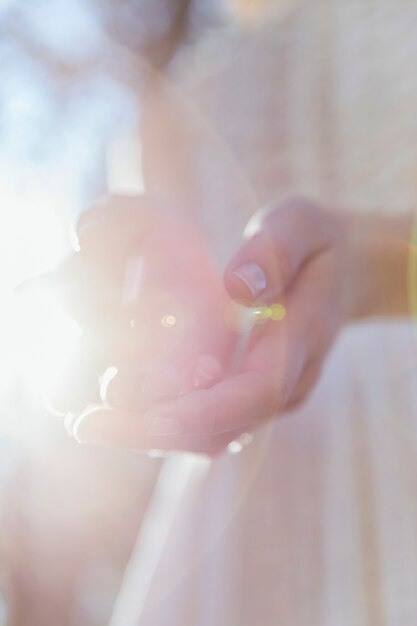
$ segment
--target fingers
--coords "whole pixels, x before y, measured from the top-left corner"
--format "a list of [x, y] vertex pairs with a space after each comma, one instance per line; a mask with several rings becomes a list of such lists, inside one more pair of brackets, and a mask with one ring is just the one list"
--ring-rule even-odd
[[[81, 215], [75, 228], [81, 253], [72, 258], [59, 271], [59, 280], [73, 286], [69, 291], [69, 301], [81, 304], [80, 318], [88, 323], [90, 328], [102, 328], [100, 322], [109, 319], [111, 324], [118, 311], [133, 318], [138, 317], [139, 307], [145, 316], [156, 295], [159, 304], [165, 306], [157, 321], [166, 315], [173, 320], [173, 312], [169, 308], [179, 308], [180, 317], [187, 316], [191, 309], [187, 306], [197, 294], [201, 301], [215, 284], [216, 295], [224, 297], [218, 275], [211, 263], [203, 238], [192, 225], [178, 215], [174, 207], [165, 205], [148, 196], [128, 197], [113, 196], [106, 201], [94, 206]], [[140, 320], [136, 318], [136, 330], [138, 330]]]
[[181, 376], [175, 367], [162, 363], [149, 364], [146, 368], [139, 361], [119, 369], [109, 368], [103, 377], [100, 389], [100, 396], [106, 407], [116, 407], [141, 413], [149, 407], [156, 399], [175, 397], [180, 393], [181, 385]]
[[112, 196], [94, 205], [82, 214], [74, 228], [74, 236], [75, 244], [88, 264], [97, 265], [109, 276], [120, 274], [121, 269], [125, 270], [125, 263], [131, 258], [141, 254], [151, 261], [150, 265], [155, 275], [149, 277], [152, 281], [163, 276], [168, 283], [173, 279], [178, 283], [180, 277], [184, 277], [188, 284], [199, 279], [202, 270], [207, 276], [207, 252], [200, 234], [196, 232], [195, 226], [181, 215], [171, 203], [146, 195], [140, 196]]
[[273, 303], [292, 282], [305, 262], [314, 255], [332, 245], [338, 232], [338, 223], [334, 218], [308, 201], [302, 200], [292, 200], [271, 211], [260, 213], [251, 221], [249, 231], [251, 238], [237, 253], [225, 271], [225, 285], [232, 298], [247, 304], [260, 302]]
[[74, 227], [73, 238], [76, 248], [82, 251], [87, 251], [92, 255], [106, 255], [111, 249], [112, 255], [125, 251], [144, 240], [149, 234], [155, 224], [154, 209], [154, 202], [147, 196], [111, 196], [96, 203], [82, 213]]
[[[311, 258], [327, 250], [332, 254], [332, 245], [338, 234], [338, 224], [312, 205], [297, 200], [284, 206], [281, 210], [262, 215], [255, 235], [237, 254], [226, 271], [225, 280], [229, 292], [233, 297], [250, 303], [262, 301], [273, 304], [287, 286], [286, 317], [281, 321], [272, 317], [256, 328], [240, 373], [219, 383], [222, 373], [220, 362], [206, 354], [195, 360], [187, 348], [198, 344], [199, 334], [189, 333], [184, 357], [173, 359], [162, 369], [160, 364], [152, 370], [141, 369], [129, 371], [121, 368], [106, 389], [105, 396], [109, 408], [88, 409], [74, 424], [74, 434], [80, 442], [125, 446], [136, 449], [185, 450], [214, 453], [241, 433], [252, 429], [273, 415], [287, 410], [293, 402], [304, 396], [315, 382], [318, 369], [306, 374], [306, 363], [311, 362], [313, 351], [321, 353], [328, 342], [328, 327], [333, 314], [323, 310], [329, 289], [327, 272], [319, 267], [322, 260], [329, 264], [325, 254], [317, 256], [318, 263], [306, 263]], [[166, 330], [181, 329], [177, 324], [183, 312], [188, 312], [188, 302], [185, 296], [180, 298], [182, 310], [152, 312], [151, 318], [160, 322], [168, 312], [173, 322]], [[198, 320], [213, 319], [209, 303], [198, 308]], [[150, 319], [139, 324], [138, 328], [152, 328]], [[186, 276], [189, 260], [188, 256], [183, 270]]]
[[144, 416], [145, 421], [148, 425], [148, 432], [155, 436], [165, 437], [169, 434], [169, 430], [177, 426], [179, 435], [212, 437], [210, 436], [237, 432], [258, 426], [261, 415], [265, 418], [273, 415], [286, 400], [287, 388], [276, 379], [273, 381], [257, 371], [248, 371], [220, 382], [211, 389], [195, 391], [178, 399], [161, 403], [149, 409]]
[[72, 425], [73, 436], [80, 443], [123, 448], [141, 451], [184, 451], [207, 454], [213, 456], [223, 451], [230, 441], [235, 438], [231, 433], [210, 436], [198, 435], [177, 432], [177, 426], [165, 424], [165, 428], [169, 429], [169, 434], [165, 435], [153, 434], [151, 426], [146, 424], [141, 416], [136, 413], [121, 410], [99, 409], [93, 409], [84, 413]]
[[219, 360], [212, 355], [206, 354], [193, 359], [187, 367], [182, 369], [176, 367], [172, 364], [163, 362], [156, 362], [145, 365], [140, 361], [134, 361], [118, 368], [109, 368], [108, 372], [102, 378], [100, 396], [105, 405], [109, 408], [120, 408], [130, 411], [134, 411], [140, 415], [153, 404], [164, 399], [174, 398], [198, 388], [202, 389], [211, 387], [220, 380], [223, 374], [223, 369]]
[[222, 382], [210, 389], [195, 391], [176, 399], [158, 403], [150, 408], [142, 418], [136, 413], [119, 410], [92, 410], [83, 415], [74, 426], [74, 435], [79, 442], [121, 446], [136, 449], [185, 450], [195, 452], [215, 453], [244, 431], [257, 427], [262, 417], [274, 415], [281, 402], [285, 403], [288, 390], [285, 384], [281, 387], [277, 379], [272, 386], [267, 378], [258, 372], [247, 372]]
[[194, 360], [189, 368], [188, 377], [188, 390], [192, 387], [199, 389], [207, 389], [211, 387], [221, 379], [224, 373], [222, 364], [215, 356], [208, 354], [204, 355], [201, 355]]
[[[304, 367], [305, 357], [302, 350], [298, 350], [287, 330], [283, 334], [272, 332], [270, 325], [257, 340], [244, 361], [242, 373], [213, 385], [210, 389], [199, 389], [175, 398], [168, 398], [169, 388], [174, 394], [178, 389], [178, 380], [173, 380], [171, 373], [166, 372], [165, 380], [152, 378], [147, 390], [159, 384], [158, 391], [164, 388], [168, 393], [163, 397], [156, 394], [147, 407], [143, 397], [136, 396], [130, 406], [122, 402], [123, 406], [114, 410], [102, 409], [87, 410], [73, 425], [73, 434], [79, 442], [94, 444], [125, 447], [141, 450], [183, 450], [213, 455], [218, 453], [243, 432], [254, 429], [267, 419], [286, 409], [294, 393]], [[213, 364], [210, 358], [204, 357], [204, 365]], [[152, 373], [153, 378], [157, 373], [156, 368]], [[141, 411], [132, 409], [141, 407]], [[129, 389], [133, 386], [130, 380]]]
[[[100, 386], [108, 406], [143, 412], [157, 400], [175, 397], [196, 388], [209, 388], [223, 376], [222, 362], [226, 361], [232, 338], [224, 323], [223, 316], [225, 296], [223, 285], [214, 271], [199, 238], [185, 225], [146, 198], [121, 198], [117, 197], [88, 210], [79, 220], [77, 231], [81, 251], [69, 259], [60, 269], [55, 281], [68, 287], [68, 298], [74, 315], [107, 353], [107, 365], [114, 364], [118, 367], [117, 374]], [[112, 265], [115, 258], [121, 272], [117, 279]], [[157, 361], [159, 365], [155, 368], [146, 364]]]
[[45, 404], [52, 413], [68, 417], [67, 424], [71, 433], [78, 419], [76, 415], [92, 409], [88, 408], [95, 405], [95, 411], [101, 402], [106, 407], [99, 410], [114, 408], [135, 412], [138, 419], [155, 403], [172, 398], [198, 388], [208, 388], [218, 382], [224, 373], [219, 361], [213, 355], [202, 355], [193, 360], [186, 369], [180, 370], [170, 364], [159, 362], [143, 365], [140, 361], [132, 362], [120, 368], [109, 367], [100, 375], [104, 361], [95, 354], [86, 350], [85, 341], [78, 351], [76, 357], [55, 382], [45, 398]]
[[172, 398], [179, 395], [182, 385], [182, 373], [173, 366], [163, 363], [155, 363], [144, 366], [139, 362], [135, 362], [118, 369], [114, 368], [109, 368], [102, 378], [100, 389], [100, 396], [102, 401], [107, 408], [117, 408], [135, 412], [140, 416], [153, 403], [165, 398]]
[[[208, 389], [198, 389], [176, 398], [158, 397], [145, 409], [145, 404], [138, 398], [129, 405], [125, 404], [114, 411], [97, 410], [89, 411], [82, 416], [75, 425], [74, 434], [79, 442], [107, 445], [126, 446], [137, 449], [182, 450], [212, 454], [224, 447], [243, 432], [253, 429], [270, 417], [286, 409], [300, 378], [306, 358], [302, 342], [296, 341], [294, 317], [290, 315], [292, 324], [267, 322], [259, 331], [244, 361], [242, 373], [219, 382]], [[201, 364], [214, 366], [216, 362], [206, 356]], [[134, 407], [142, 409], [134, 411]]]

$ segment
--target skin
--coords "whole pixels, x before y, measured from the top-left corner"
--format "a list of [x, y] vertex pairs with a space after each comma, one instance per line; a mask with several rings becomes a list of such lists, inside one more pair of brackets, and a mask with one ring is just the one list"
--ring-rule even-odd
[[[255, 429], [273, 417], [288, 413], [305, 401], [317, 382], [325, 359], [338, 333], [345, 324], [365, 317], [408, 315], [408, 268], [413, 249], [409, 244], [412, 216], [394, 219], [374, 216], [355, 218], [347, 212], [333, 211], [299, 197], [260, 213], [252, 220], [241, 246], [221, 278], [214, 269], [198, 228], [199, 180], [198, 145], [211, 140], [177, 92], [156, 76], [143, 103], [141, 136], [145, 185], [148, 195], [140, 199], [111, 198], [105, 204], [88, 210], [77, 227], [82, 252], [69, 262], [69, 269], [60, 284], [78, 286], [68, 300], [83, 305], [80, 312], [89, 318], [74, 366], [64, 381], [59, 398], [53, 404], [70, 418], [66, 420], [71, 433], [79, 442], [127, 447], [142, 450], [188, 450], [216, 456], [243, 432]], [[136, 328], [146, 328], [145, 337], [126, 333], [128, 318], [119, 315], [127, 263], [138, 255], [146, 257], [145, 285], [168, 292], [186, 313], [179, 342], [173, 347], [160, 327], [161, 310], [148, 299], [140, 309], [146, 313]], [[245, 305], [283, 304], [286, 314], [280, 322], [268, 319], [254, 327], [239, 367], [231, 372], [229, 366], [238, 336], [224, 321], [229, 298]], [[239, 267], [257, 266], [264, 280], [263, 290], [254, 295], [239, 275]], [[119, 371], [102, 392], [105, 406], [98, 405], [97, 381], [107, 365], [115, 365]], [[201, 366], [210, 375], [196, 388], [194, 379]], [[104, 285], [104, 295], [96, 292], [97, 283]], [[163, 188], [165, 200], [158, 197]], [[81, 282], [85, 291], [77, 291]]]
[[[359, 220], [344, 214], [331, 212], [305, 199], [294, 199], [255, 216], [247, 230], [247, 238], [226, 269], [223, 289], [220, 277], [215, 276], [199, 234], [192, 230], [177, 233], [177, 242], [185, 236], [190, 254], [183, 255], [183, 276], [170, 275], [168, 282], [171, 292], [178, 294], [196, 314], [199, 329], [186, 330], [187, 357], [168, 358], [160, 352], [149, 371], [148, 353], [141, 363], [120, 359], [118, 376], [109, 384], [106, 408], [90, 408], [80, 414], [72, 424], [72, 433], [79, 442], [121, 446], [137, 449], [184, 450], [216, 455], [241, 433], [254, 430], [272, 417], [286, 414], [304, 402], [318, 381], [323, 364], [335, 338], [344, 324], [366, 317], [408, 315], [407, 274], [410, 257], [414, 252], [409, 243], [411, 218], [369, 218]], [[236, 337], [224, 324], [225, 290], [235, 301], [248, 306], [282, 304], [285, 308], [285, 316], [282, 320], [267, 319], [253, 327], [248, 346], [238, 370], [232, 375], [227, 373], [226, 363]], [[106, 237], [119, 238], [122, 258], [131, 229], [128, 218], [115, 232], [111, 218], [108, 223], [90, 224], [83, 248], [91, 266], [105, 264], [100, 252], [105, 248]], [[195, 388], [189, 370], [214, 347], [214, 358], [221, 364], [204, 388]], [[240, 268], [257, 266], [265, 279], [258, 294], [241, 277]], [[151, 277], [154, 282], [164, 281], [164, 254], [150, 259], [158, 269]], [[155, 384], [132, 394], [147, 370]], [[152, 393], [160, 378], [168, 379], [166, 395]], [[154, 208], [149, 221], [156, 219], [160, 236], [164, 237], [164, 225]], [[180, 381], [176, 386], [164, 368], [168, 365], [174, 369]], [[194, 266], [198, 265], [197, 281], [192, 285], [188, 262]], [[198, 284], [204, 284], [205, 301], [199, 302]], [[168, 224], [167, 241], [173, 236], [174, 224]], [[117, 205], [114, 200], [110, 204], [109, 218]], [[210, 312], [206, 310], [208, 300], [211, 304]]]
[[[86, 211], [76, 227], [79, 251], [66, 261], [53, 278], [53, 283], [67, 301], [68, 307], [84, 331], [75, 356], [59, 385], [49, 395], [49, 405], [56, 413], [71, 416], [67, 421], [71, 428], [87, 405], [100, 403], [99, 394], [107, 407], [115, 407], [143, 414], [154, 402], [211, 386], [223, 376], [237, 335], [224, 324], [224, 313], [228, 299], [220, 276], [213, 266], [199, 231], [159, 199], [144, 195], [140, 198], [112, 197]], [[99, 380], [108, 365], [117, 368], [117, 375], [98, 390]]]

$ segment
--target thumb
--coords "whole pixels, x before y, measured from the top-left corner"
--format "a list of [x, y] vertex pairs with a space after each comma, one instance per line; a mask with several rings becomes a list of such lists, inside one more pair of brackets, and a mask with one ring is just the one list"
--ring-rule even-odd
[[295, 199], [267, 211], [262, 211], [256, 214], [249, 223], [246, 230], [252, 237], [239, 249], [227, 267], [224, 278], [227, 291], [233, 299], [247, 305], [261, 302], [266, 303], [273, 303], [291, 284], [304, 264], [314, 255], [330, 247], [337, 237], [338, 223], [334, 216], [309, 201]]

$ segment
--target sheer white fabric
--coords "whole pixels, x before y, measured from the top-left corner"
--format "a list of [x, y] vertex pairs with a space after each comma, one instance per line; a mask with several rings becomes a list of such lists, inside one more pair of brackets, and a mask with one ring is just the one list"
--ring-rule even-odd
[[[346, 330], [333, 350], [320, 383], [306, 406], [296, 414], [268, 425], [256, 434], [255, 442], [237, 456], [225, 456], [213, 462], [208, 472], [196, 474], [185, 491], [141, 617], [132, 615], [130, 624], [149, 626], [270, 626], [277, 624], [308, 626], [414, 625], [417, 613], [417, 513], [415, 494], [417, 475], [417, 359], [415, 332], [407, 322], [366, 323]], [[294, 193], [317, 197], [331, 207], [360, 211], [412, 211], [417, 191], [417, 41], [417, 4], [406, 0], [304, 0], [286, 16], [269, 20], [240, 34], [231, 28], [224, 36], [217, 63], [210, 67], [203, 61], [213, 48], [197, 47], [182, 56], [176, 79], [189, 104], [202, 115], [212, 134], [209, 141], [202, 132], [194, 152], [205, 225], [222, 263], [236, 246], [243, 225], [256, 206]]]

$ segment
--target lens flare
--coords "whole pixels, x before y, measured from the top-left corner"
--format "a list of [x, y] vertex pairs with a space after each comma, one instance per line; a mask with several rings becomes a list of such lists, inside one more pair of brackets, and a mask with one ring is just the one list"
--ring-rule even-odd
[[282, 321], [286, 315], [286, 309], [282, 304], [276, 303], [269, 306], [260, 305], [252, 309], [252, 313], [255, 323], [263, 323], [268, 320], [277, 321]]
[[161, 325], [165, 328], [169, 328], [175, 326], [175, 325], [177, 321], [175, 315], [169, 314], [165, 315], [161, 318]]

